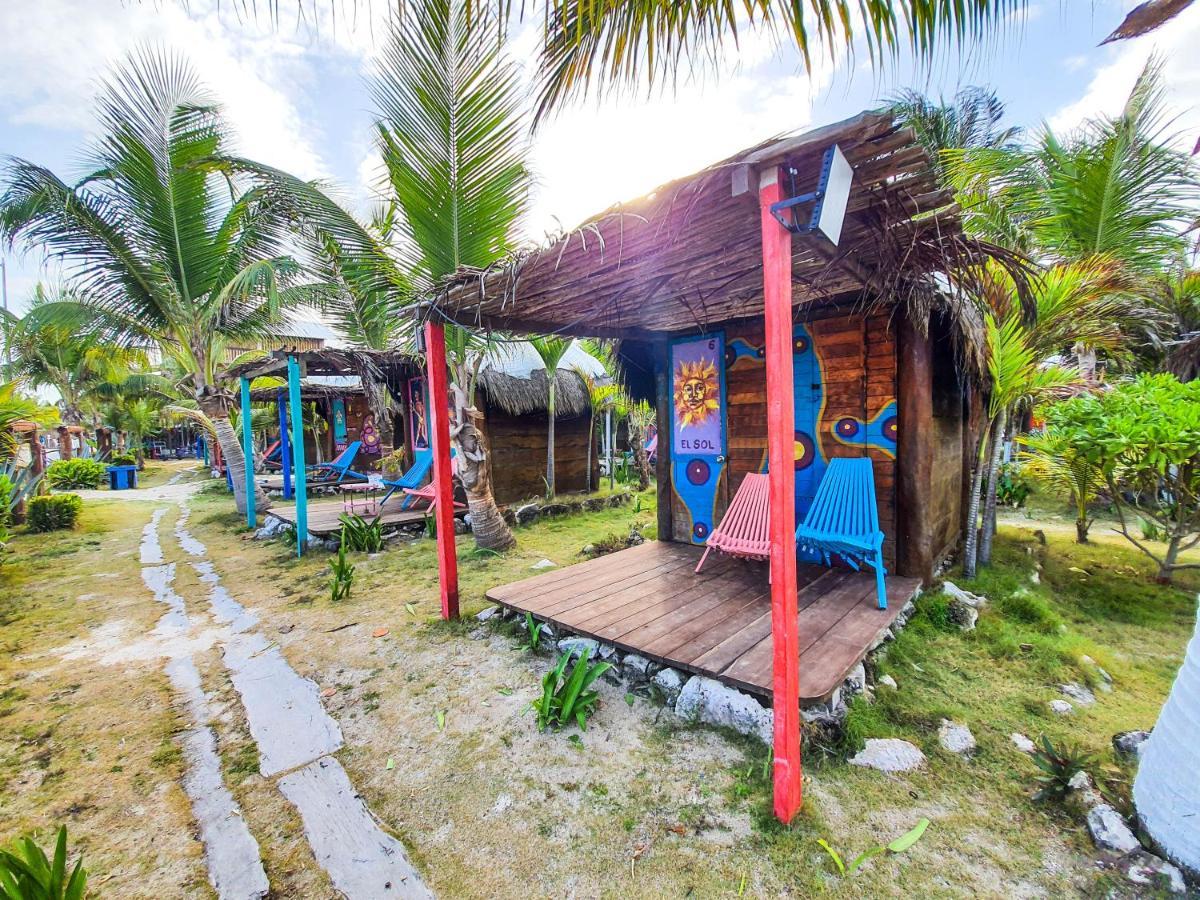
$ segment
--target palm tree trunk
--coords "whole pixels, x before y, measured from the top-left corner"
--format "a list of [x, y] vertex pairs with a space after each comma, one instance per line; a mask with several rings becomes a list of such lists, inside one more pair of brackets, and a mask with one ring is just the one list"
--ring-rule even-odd
[[[246, 512], [246, 497], [245, 486], [246, 462], [241, 445], [231, 423], [228, 410], [218, 397], [210, 397], [200, 399], [201, 409], [212, 422], [216, 433], [216, 438], [226, 465], [229, 470], [237, 511], [243, 516]], [[256, 511], [261, 512], [269, 508], [271, 504], [263, 489], [255, 483], [255, 501]]]
[[587, 493], [592, 493], [592, 457], [595, 416], [594, 409], [589, 408], [589, 416], [586, 452], [585, 485], [585, 489]]
[[555, 401], [555, 379], [552, 374], [548, 382], [548, 436], [546, 482], [548, 500], [556, 494], [555, 483], [555, 420], [556, 416]]
[[987, 444], [987, 439], [991, 430], [990, 423], [984, 427], [980, 437], [981, 443], [976, 455], [966, 518], [963, 557], [963, 571], [966, 578], [974, 578], [977, 570], [978, 528], [978, 521], [985, 464], [984, 460]]
[[1195, 740], [1200, 731], [1200, 619], [1188, 647], [1185, 659], [1150, 737], [1142, 749], [1138, 771], [1133, 786], [1133, 798], [1140, 826], [1172, 862], [1184, 869], [1194, 878], [1200, 878], [1200, 828], [1196, 827], [1195, 813], [1200, 807], [1200, 779], [1194, 776], [1200, 769], [1200, 741]]
[[454, 410], [451, 437], [457, 452], [457, 472], [466, 494], [472, 529], [477, 547], [497, 551], [505, 551], [515, 546], [516, 540], [497, 507], [492, 489], [489, 456], [485, 437], [475, 423], [483, 416], [474, 406], [467, 403], [466, 392], [458, 386], [471, 383], [468, 365], [453, 365], [450, 389]]
[[997, 419], [992, 436], [992, 443], [987, 474], [987, 489], [984, 505], [983, 523], [981, 532], [979, 552], [979, 563], [989, 566], [995, 530], [997, 493], [999, 469], [1003, 448], [1003, 441], [1007, 425], [1007, 409], [1002, 409]]

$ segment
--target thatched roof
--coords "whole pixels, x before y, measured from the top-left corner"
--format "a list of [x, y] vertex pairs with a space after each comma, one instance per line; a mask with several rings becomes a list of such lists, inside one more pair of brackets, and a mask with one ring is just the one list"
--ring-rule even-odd
[[[547, 373], [539, 357], [527, 341], [504, 342], [489, 355], [480, 373], [479, 385], [487, 401], [512, 416], [546, 411], [548, 402]], [[601, 377], [605, 371], [599, 362], [576, 344], [567, 351], [556, 372], [556, 411], [559, 416], [576, 416], [585, 414], [590, 406], [588, 391], [581, 372], [592, 377]]]
[[761, 215], [757, 191], [759, 173], [781, 167], [795, 172], [791, 196], [815, 190], [825, 150], [838, 144], [855, 172], [839, 246], [818, 235], [797, 236], [792, 243], [794, 304], [800, 305], [852, 294], [918, 304], [926, 314], [947, 283], [944, 272], [960, 278], [995, 250], [963, 235], [952, 191], [939, 187], [930, 159], [910, 128], [898, 128], [889, 112], [866, 112], [847, 120], [796, 136], [768, 141], [600, 214], [546, 246], [522, 252], [486, 270], [463, 269], [443, 281], [431, 294], [427, 304], [460, 323], [502, 330], [640, 339], [703, 330], [721, 322], [762, 315]]

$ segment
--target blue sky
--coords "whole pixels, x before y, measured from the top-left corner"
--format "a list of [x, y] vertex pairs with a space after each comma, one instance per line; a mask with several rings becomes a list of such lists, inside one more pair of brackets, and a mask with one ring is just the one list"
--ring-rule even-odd
[[[626, 94], [568, 109], [536, 134], [533, 153], [539, 184], [525, 232], [531, 240], [705, 165], [773, 135], [847, 117], [910, 85], [934, 94], [951, 94], [962, 85], [985, 84], [995, 88], [1007, 105], [1009, 122], [1033, 128], [1045, 121], [1066, 129], [1093, 115], [1117, 110], [1151, 51], [1164, 55], [1171, 101], [1180, 117], [1176, 125], [1188, 150], [1200, 132], [1200, 117], [1192, 106], [1200, 91], [1200, 4], [1153, 36], [1109, 47], [1096, 46], [1133, 4], [1110, 0], [1032, 0], [1027, 15], [990, 46], [941, 56], [927, 72], [903, 61], [876, 75], [863, 56], [836, 65], [821, 61], [809, 76], [793, 52], [752, 37], [728, 53], [720, 69], [665, 95]], [[302, 176], [332, 179], [352, 207], [364, 212], [370, 204], [375, 163], [370, 144], [370, 102], [366, 85], [383, 26], [349, 28], [341, 0], [336, 31], [327, 17], [333, 5], [317, 0], [324, 18], [319, 34], [293, 25], [239, 22], [231, 4], [207, 0], [140, 2], [124, 0], [7, 0], [0, 9], [0, 153], [24, 156], [68, 176], [75, 174], [92, 125], [90, 102], [97, 82], [113, 63], [139, 44], [152, 43], [184, 53], [226, 108], [244, 153]], [[43, 270], [36, 255], [7, 254], [10, 306], [20, 309], [37, 279], [56, 276]], [[528, 26], [514, 35], [513, 52], [522, 61], [531, 57], [537, 35]], [[378, 19], [387, 8], [383, 0], [372, 0], [371, 11]]]

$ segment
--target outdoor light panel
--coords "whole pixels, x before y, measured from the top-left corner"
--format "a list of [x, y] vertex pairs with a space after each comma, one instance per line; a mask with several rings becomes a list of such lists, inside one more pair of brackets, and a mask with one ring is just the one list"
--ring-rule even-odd
[[[824, 155], [821, 172], [816, 191], [791, 197], [772, 205], [771, 212], [779, 222], [792, 233], [799, 234], [822, 233], [836, 246], [839, 242], [848, 202], [854, 171], [838, 145], [832, 145]], [[799, 207], [813, 204], [812, 212], [808, 224], [802, 224], [799, 217]]]

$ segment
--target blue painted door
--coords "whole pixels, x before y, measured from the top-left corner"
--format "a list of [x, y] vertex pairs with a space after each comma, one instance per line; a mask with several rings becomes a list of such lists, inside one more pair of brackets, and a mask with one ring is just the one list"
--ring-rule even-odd
[[690, 518], [690, 540], [697, 544], [704, 544], [716, 521], [716, 508], [727, 456], [725, 418], [725, 354], [723, 333], [675, 341], [671, 347], [672, 423], [672, 482], [676, 495], [685, 507]]

